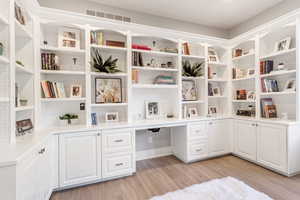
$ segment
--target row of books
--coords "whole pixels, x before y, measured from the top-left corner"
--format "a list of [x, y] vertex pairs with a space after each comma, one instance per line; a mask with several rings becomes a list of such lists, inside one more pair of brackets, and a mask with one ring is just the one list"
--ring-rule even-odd
[[141, 52], [132, 52], [132, 62], [133, 66], [144, 66], [142, 54]]
[[44, 98], [66, 98], [66, 95], [64, 85], [62, 82], [57, 82], [45, 81], [41, 81], [41, 86]]
[[133, 69], [132, 70], [132, 82], [133, 84], [137, 84], [139, 81], [139, 70]]
[[54, 53], [42, 53], [41, 55], [41, 59], [42, 69], [45, 70], [59, 70], [58, 61], [58, 56]]
[[133, 44], [132, 45], [132, 49], [146, 50], [153, 50], [151, 48], [145, 45]]
[[261, 83], [262, 87], [262, 92], [279, 92], [279, 89], [277, 80], [267, 79], [262, 79]]
[[276, 105], [274, 105], [272, 98], [264, 98], [262, 99], [261, 100], [261, 116], [264, 118], [277, 118], [277, 112]]
[[239, 89], [241, 90], [237, 90], [236, 93], [236, 99], [239, 100], [247, 100], [247, 91], [244, 89]]
[[190, 47], [189, 43], [185, 42], [187, 43], [183, 43], [182, 46], [182, 51], [183, 55], [190, 55], [191, 54], [190, 49]]
[[117, 47], [125, 47], [125, 42], [121, 41], [109, 40], [105, 40], [104, 37], [104, 33], [102, 32], [96, 31], [92, 31], [90, 34], [90, 36], [91, 44], [102, 45]]
[[273, 72], [273, 67], [274, 63], [273, 60], [267, 60], [265, 61], [261, 61], [260, 64], [260, 74], [269, 74], [272, 70]]

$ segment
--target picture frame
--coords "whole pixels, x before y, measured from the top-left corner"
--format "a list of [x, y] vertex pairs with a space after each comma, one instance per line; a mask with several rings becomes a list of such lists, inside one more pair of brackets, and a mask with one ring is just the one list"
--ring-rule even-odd
[[209, 62], [215, 63], [219, 63], [219, 58], [217, 53], [215, 49], [209, 49], [208, 52], [208, 58]]
[[123, 98], [122, 95], [122, 79], [120, 78], [95, 78], [95, 102], [96, 104], [107, 103], [121, 103]]
[[214, 96], [221, 96], [221, 92], [219, 87], [216, 87], [212, 88], [213, 97]]
[[188, 109], [188, 114], [189, 118], [194, 118], [199, 116], [198, 113], [198, 111], [196, 107], [192, 107]]
[[197, 99], [197, 94], [196, 81], [192, 80], [182, 80], [182, 100], [185, 101], [196, 101]]
[[33, 125], [31, 119], [26, 119], [22, 120], [16, 121], [16, 129], [18, 133], [19, 134], [23, 135], [27, 132], [32, 130], [33, 129]]
[[289, 49], [290, 49], [291, 41], [291, 37], [287, 37], [275, 43], [275, 45], [274, 52], [285, 51]]
[[58, 47], [61, 48], [65, 48], [80, 49], [80, 30], [78, 29], [76, 29], [64, 27], [58, 29]]
[[247, 69], [247, 77], [251, 77], [255, 75], [255, 69], [249, 68], [251, 69]]
[[160, 102], [156, 101], [146, 101], [145, 104], [146, 115], [146, 119], [156, 119], [160, 118], [161, 111]]
[[287, 80], [284, 88], [284, 91], [296, 91], [296, 80], [294, 79], [289, 79], [291, 80]]
[[254, 91], [248, 91], [247, 94], [247, 100], [255, 100], [256, 99], [256, 95]]
[[73, 84], [75, 85], [71, 85], [70, 90], [70, 98], [81, 98], [82, 96], [82, 86], [77, 84]]
[[105, 122], [118, 122], [119, 121], [119, 117], [118, 112], [107, 112], [109, 113], [105, 113]]
[[97, 125], [98, 124], [97, 117], [97, 113], [91, 113], [91, 124], [93, 125]]
[[217, 114], [217, 107], [215, 106], [208, 106], [208, 114], [212, 115]]

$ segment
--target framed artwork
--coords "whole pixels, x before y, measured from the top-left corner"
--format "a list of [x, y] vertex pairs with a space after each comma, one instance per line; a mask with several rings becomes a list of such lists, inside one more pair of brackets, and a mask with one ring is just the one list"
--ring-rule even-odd
[[122, 101], [122, 82], [120, 78], [96, 78], [95, 81], [95, 103], [121, 103]]
[[286, 85], [285, 83], [284, 91], [296, 91], [296, 80], [294, 79], [289, 79], [291, 80], [287, 80]]
[[105, 121], [108, 122], [118, 122], [119, 120], [118, 112], [108, 112], [110, 113], [105, 113]]
[[274, 51], [277, 52], [287, 50], [290, 48], [291, 41], [291, 37], [288, 37], [278, 42], [276, 42]]
[[220, 88], [218, 87], [214, 87], [213, 89], [212, 87], [213, 96], [221, 96]]
[[73, 98], [78, 98], [82, 97], [82, 86], [80, 85], [71, 85], [70, 92], [70, 97]]
[[95, 113], [91, 113], [91, 117], [92, 125], [97, 125], [97, 114]]
[[213, 49], [209, 49], [208, 52], [208, 56], [209, 62], [218, 63], [219, 62], [219, 58], [217, 52]]
[[16, 121], [16, 129], [19, 134], [23, 134], [27, 131], [29, 131], [33, 129], [33, 125], [31, 119], [26, 119], [24, 120]]
[[146, 101], [145, 105], [146, 107], [146, 119], [156, 119], [160, 117], [160, 112], [161, 114], [160, 108], [161, 110], [160, 106], [160, 103], [156, 101]]
[[212, 115], [213, 114], [217, 114], [217, 107], [215, 106], [209, 106], [208, 109], [208, 113]]
[[194, 80], [183, 80], [182, 83], [182, 100], [185, 101], [193, 101], [197, 100], [196, 83]]
[[247, 100], [255, 100], [256, 99], [256, 95], [254, 91], [248, 91], [247, 94]]
[[75, 29], [64, 27], [65, 28], [60, 28], [58, 31], [58, 47], [61, 48], [71, 48], [80, 49], [80, 30], [76, 29]]
[[191, 107], [193, 108], [189, 108], [188, 111], [188, 116], [191, 118], [198, 117], [198, 111], [196, 107]]

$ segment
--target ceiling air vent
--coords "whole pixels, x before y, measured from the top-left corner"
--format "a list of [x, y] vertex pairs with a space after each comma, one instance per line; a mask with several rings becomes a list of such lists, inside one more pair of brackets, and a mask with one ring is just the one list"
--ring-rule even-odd
[[129, 17], [117, 15], [111, 13], [107, 13], [99, 11], [91, 10], [87, 10], [86, 13], [88, 15], [97, 17], [101, 18], [105, 18], [113, 20], [121, 21], [126, 22], [131, 22], [131, 18]]

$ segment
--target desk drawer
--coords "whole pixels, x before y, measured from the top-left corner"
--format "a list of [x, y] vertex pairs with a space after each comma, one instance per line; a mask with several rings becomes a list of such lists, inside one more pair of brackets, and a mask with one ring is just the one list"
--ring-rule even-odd
[[133, 172], [133, 158], [132, 154], [128, 154], [126, 155], [114, 156], [110, 156], [104, 157], [103, 162], [103, 178], [108, 178], [116, 176], [124, 175], [129, 174]]
[[104, 153], [110, 153], [127, 152], [131, 152], [133, 148], [133, 138], [132, 133], [130, 130], [124, 129], [126, 130], [121, 130], [106, 132], [104, 132], [103, 137], [103, 143]]
[[200, 159], [208, 156], [208, 148], [207, 143], [201, 143], [199, 144], [190, 144], [189, 147], [189, 154], [190, 160]]
[[201, 139], [206, 139], [208, 136], [207, 132], [206, 123], [200, 123], [196, 124], [191, 124], [189, 128], [189, 138], [192, 139], [196, 139], [194, 138]]

